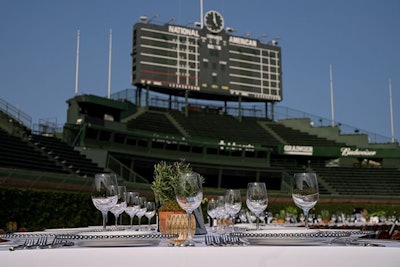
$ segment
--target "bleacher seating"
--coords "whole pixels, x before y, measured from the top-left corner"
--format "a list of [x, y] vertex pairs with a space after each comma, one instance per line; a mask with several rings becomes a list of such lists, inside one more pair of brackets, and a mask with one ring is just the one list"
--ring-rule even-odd
[[336, 194], [343, 195], [400, 195], [400, 172], [394, 168], [373, 168], [339, 167], [318, 167], [314, 169], [319, 175], [320, 179], [322, 179], [334, 189]]
[[56, 162], [47, 157], [39, 151], [35, 150], [35, 148], [19, 138], [8, 134], [4, 130], [0, 129], [0, 167], [33, 170], [49, 172], [68, 173], [61, 165], [57, 165]]
[[[306, 172], [307, 171], [307, 167], [302, 165], [298, 165], [296, 161], [294, 160], [285, 160], [287, 161], [278, 162], [280, 161], [275, 161], [271, 163], [271, 166], [276, 167], [280, 167], [284, 170], [284, 174], [283, 178], [285, 182], [289, 185], [291, 184], [291, 179], [294, 175], [296, 173]], [[319, 193], [324, 195], [328, 194], [332, 194], [331, 193], [321, 182], [319, 178], [318, 182], [319, 186]]]
[[[243, 117], [241, 121], [230, 115], [225, 115], [203, 112], [190, 112], [188, 117], [178, 110], [160, 110], [154, 111], [147, 111], [135, 118], [130, 120], [127, 124], [129, 129], [138, 129], [158, 133], [183, 135], [166, 116], [168, 112], [180, 126], [192, 137], [197, 137], [246, 143], [255, 143], [267, 146], [274, 147], [282, 144], [282, 140], [286, 143], [301, 145], [334, 146], [343, 146], [344, 144], [299, 131], [275, 122], [269, 120], [249, 117]], [[259, 123], [259, 121], [270, 130], [263, 128]], [[277, 139], [271, 132], [275, 133], [280, 139]]]
[[81, 176], [94, 176], [94, 174], [105, 171], [94, 163], [79, 152], [75, 150], [67, 144], [56, 138], [52, 136], [46, 136], [34, 134], [30, 137], [32, 143], [40, 149], [44, 151], [51, 157], [56, 161], [63, 165], [77, 174]]
[[211, 138], [211, 139], [231, 141], [246, 143], [255, 143], [262, 144], [266, 146], [275, 146], [279, 144], [279, 141], [270, 134], [258, 124], [256, 118], [243, 118], [241, 122], [232, 116], [228, 115], [220, 115], [204, 113], [190, 113], [189, 117], [185, 117], [180, 111], [169, 111], [170, 113], [191, 136], [196, 137]]
[[[127, 123], [127, 129], [145, 131], [150, 133], [208, 139], [213, 142], [221, 140], [245, 144], [254, 144], [271, 148], [270, 165], [266, 164], [263, 170], [267, 178], [274, 174], [278, 189], [282, 180], [288, 185], [294, 172], [299, 172], [311, 167], [319, 176], [320, 194], [355, 195], [361, 196], [370, 195], [386, 195], [391, 196], [400, 195], [400, 171], [396, 168], [328, 167], [321, 167], [326, 159], [309, 159], [299, 158], [279, 154], [275, 148], [280, 145], [290, 144], [310, 146], [341, 147], [345, 144], [293, 129], [282, 124], [265, 118], [247, 117], [242, 117], [241, 120], [233, 116], [201, 109], [191, 109], [187, 117], [182, 111], [150, 107], [137, 112]], [[0, 167], [34, 170], [91, 176], [98, 172], [105, 171], [89, 159], [62, 141], [52, 136], [31, 134], [28, 139], [9, 135], [4, 131], [0, 129]], [[237, 175], [241, 179], [250, 179], [246, 173], [242, 176]], [[124, 133], [117, 133], [122, 135], [121, 144], [125, 142]], [[236, 157], [240, 160], [242, 154], [236, 153]], [[237, 170], [231, 170], [236, 176]], [[190, 151], [185, 148], [179, 151]], [[107, 134], [106, 142], [111, 134]], [[313, 161], [321, 161], [318, 165]], [[101, 127], [101, 123], [96, 126]]]
[[293, 144], [301, 145], [316, 146], [330, 146], [328, 147], [337, 146], [343, 146], [346, 144], [339, 143], [307, 133], [296, 130], [276, 122], [272, 122], [265, 125], [277, 134], [284, 140], [288, 143]]
[[168, 134], [181, 135], [181, 132], [171, 123], [163, 112], [148, 111], [138, 116], [138, 117], [127, 122], [127, 127], [130, 129], [137, 129], [141, 130], [161, 133]]

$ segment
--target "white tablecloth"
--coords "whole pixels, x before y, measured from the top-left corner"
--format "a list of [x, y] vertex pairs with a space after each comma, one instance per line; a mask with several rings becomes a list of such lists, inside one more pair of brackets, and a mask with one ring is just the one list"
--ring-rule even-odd
[[353, 267], [370, 266], [400, 266], [400, 247], [371, 247], [349, 246], [257, 246], [235, 247], [207, 247], [201, 244], [196, 247], [169, 247], [162, 243], [156, 247], [103, 247], [97, 248], [81, 247], [69, 247], [53, 249], [43, 249], [21, 250], [11, 252], [6, 249], [0, 249], [0, 260], [1, 266], [57, 267], [85, 266], [89, 267], [132, 266], [141, 266], [185, 267], [230, 266], [250, 267], [263, 266], [301, 266], [314, 267], [328, 266], [336, 267], [349, 266]]

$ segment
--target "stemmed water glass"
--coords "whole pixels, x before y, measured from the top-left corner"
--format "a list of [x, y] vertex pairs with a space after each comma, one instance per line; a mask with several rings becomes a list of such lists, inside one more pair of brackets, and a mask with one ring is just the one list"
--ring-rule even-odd
[[268, 204], [268, 198], [267, 191], [265, 183], [255, 182], [251, 183], [248, 183], [246, 195], [246, 203], [249, 210], [253, 212], [257, 218], [256, 223], [256, 228], [258, 231], [259, 227], [260, 214], [267, 208]]
[[138, 218], [138, 229], [140, 232], [141, 228], [141, 220], [142, 218], [145, 214], [147, 209], [146, 207], [147, 201], [145, 197], [137, 197], [136, 200], [136, 204], [138, 208], [137, 213], [136, 211], [136, 215]]
[[153, 218], [156, 212], [155, 202], [152, 202], [148, 201], [146, 205], [146, 208], [145, 217], [147, 217], [148, 221], [148, 230], [152, 229], [150, 227], [150, 223], [152, 216]]
[[111, 208], [110, 212], [114, 214], [115, 218], [115, 226], [117, 229], [118, 223], [118, 219], [120, 215], [121, 214], [123, 213], [127, 205], [126, 202], [126, 187], [124, 186], [119, 186], [117, 187], [118, 193], [118, 199], [116, 204]]
[[115, 174], [107, 173], [100, 173], [95, 175], [92, 185], [91, 196], [92, 201], [95, 207], [102, 213], [103, 221], [103, 230], [106, 230], [107, 214], [113, 206], [117, 203], [118, 199], [118, 189], [117, 178]]
[[197, 173], [191, 172], [180, 174], [175, 191], [176, 199], [180, 207], [186, 211], [188, 220], [188, 230], [187, 237], [186, 241], [181, 246], [195, 246], [192, 235], [191, 218], [192, 212], [200, 206], [203, 197], [202, 184], [202, 177]]
[[308, 230], [308, 216], [309, 210], [315, 206], [319, 198], [319, 190], [318, 186], [317, 175], [314, 173], [308, 172], [310, 173], [295, 173], [293, 177], [292, 184], [292, 197], [294, 202], [296, 206], [302, 209], [304, 214], [305, 220], [305, 226]]
[[127, 213], [129, 215], [130, 219], [130, 229], [132, 229], [133, 225], [133, 219], [137, 212], [139, 208], [137, 205], [136, 197], [137, 199], [139, 195], [138, 192], [126, 192], [126, 204], [125, 213]]
[[208, 201], [207, 208], [207, 214], [210, 216], [211, 220], [211, 231], [213, 232], [217, 231], [216, 230], [214, 222], [215, 218], [217, 217], [218, 201], [213, 198], [212, 198]]
[[226, 190], [225, 197], [225, 209], [227, 213], [231, 216], [232, 220], [232, 230], [234, 233], [234, 223], [236, 214], [240, 211], [242, 206], [240, 190], [234, 189], [228, 189], [230, 190]]
[[225, 196], [218, 196], [217, 199], [216, 217], [217, 221], [217, 231], [224, 233], [225, 231], [225, 218], [226, 220], [229, 216], [226, 211], [225, 206]]

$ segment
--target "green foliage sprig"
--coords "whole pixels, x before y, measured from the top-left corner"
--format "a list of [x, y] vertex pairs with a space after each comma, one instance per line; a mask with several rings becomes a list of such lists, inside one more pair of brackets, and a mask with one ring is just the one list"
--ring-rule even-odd
[[[162, 161], [154, 165], [154, 172], [153, 176], [154, 180], [152, 183], [151, 188], [154, 194], [156, 202], [158, 202], [161, 206], [159, 210], [169, 211], [173, 211], [182, 210], [176, 201], [175, 188], [176, 190], [179, 179], [182, 174], [192, 172], [192, 169], [189, 163], [188, 163], [183, 160], [169, 163]], [[204, 183], [204, 179], [201, 175], [201, 182]]]
[[162, 161], [154, 165], [154, 180], [152, 183], [151, 188], [155, 196], [156, 202], [157, 202], [164, 206], [163, 209], [174, 210], [181, 210], [176, 202], [175, 193], [175, 189], [177, 185], [179, 177], [182, 173], [191, 172], [192, 170], [190, 164], [183, 161], [177, 161], [172, 163], [168, 163], [164, 161]]

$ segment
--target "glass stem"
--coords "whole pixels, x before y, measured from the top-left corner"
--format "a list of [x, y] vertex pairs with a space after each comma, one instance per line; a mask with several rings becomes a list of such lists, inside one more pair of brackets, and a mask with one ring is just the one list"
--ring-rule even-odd
[[309, 229], [308, 222], [308, 210], [304, 210], [305, 224], [305, 228], [308, 229]]
[[235, 231], [234, 228], [234, 224], [235, 216], [233, 215], [231, 215], [232, 219], [231, 218], [232, 229], [232, 233], [236, 232]]
[[118, 215], [114, 215], [115, 217], [115, 225], [116, 229], [118, 225], [118, 218], [119, 216]]
[[133, 227], [133, 217], [130, 217], [130, 229], [134, 228]]
[[193, 240], [192, 240], [193, 238], [191, 232], [191, 217], [192, 211], [190, 210], [187, 211], [188, 222], [188, 226], [187, 241], [185, 241], [189, 244], [191, 244]]
[[103, 221], [103, 230], [106, 230], [107, 217], [107, 213], [102, 213]]
[[259, 230], [259, 220], [260, 220], [258, 215], [257, 217], [256, 215], [256, 229]]

